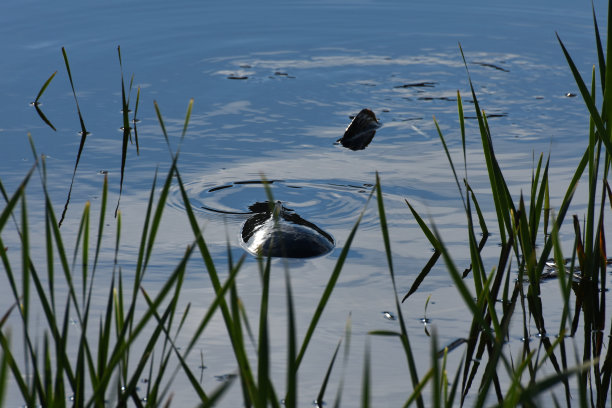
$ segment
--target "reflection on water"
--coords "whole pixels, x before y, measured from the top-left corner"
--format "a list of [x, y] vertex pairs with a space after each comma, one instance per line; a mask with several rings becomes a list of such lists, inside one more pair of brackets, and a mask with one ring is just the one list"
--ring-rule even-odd
[[257, 202], [248, 208], [255, 213], [243, 225], [241, 235], [244, 247], [253, 254], [265, 256], [293, 258], [311, 258], [329, 253], [334, 248], [334, 240], [329, 234], [314, 224], [305, 220], [292, 210], [283, 206], [279, 200], [273, 204], [269, 202]]

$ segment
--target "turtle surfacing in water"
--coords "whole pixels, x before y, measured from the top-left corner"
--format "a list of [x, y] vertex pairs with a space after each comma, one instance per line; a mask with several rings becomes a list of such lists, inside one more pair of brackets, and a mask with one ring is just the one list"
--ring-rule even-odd
[[362, 150], [366, 148], [372, 140], [380, 124], [375, 115], [370, 109], [362, 109], [353, 119], [345, 131], [344, 136], [336, 141], [343, 146], [352, 150]]
[[294, 258], [308, 258], [323, 255], [331, 251], [334, 247], [334, 240], [330, 235], [315, 225], [303, 219], [296, 213], [282, 206], [281, 202], [277, 201], [272, 208], [268, 203], [257, 203], [250, 207], [265, 211], [258, 212], [245, 221], [241, 234], [243, 246], [252, 254], [264, 256]]

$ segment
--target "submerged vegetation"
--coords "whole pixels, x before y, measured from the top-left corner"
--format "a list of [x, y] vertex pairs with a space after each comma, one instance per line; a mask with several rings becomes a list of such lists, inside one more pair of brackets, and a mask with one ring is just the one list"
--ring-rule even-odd
[[[177, 165], [180, 149], [172, 151], [160, 109], [154, 106], [173, 161], [165, 177], [154, 177], [137, 257], [129, 281], [117, 262], [121, 239], [121, 211], [116, 211], [115, 261], [102, 317], [92, 315], [92, 301], [107, 218], [108, 184], [105, 177], [101, 196], [99, 220], [92, 220], [89, 202], [83, 210], [72, 260], [64, 244], [59, 222], [47, 190], [45, 161], [31, 146], [37, 161], [12, 196], [0, 185], [6, 203], [0, 214], [0, 232], [13, 222], [22, 242], [18, 260], [11, 259], [0, 238], [0, 256], [15, 304], [0, 317], [0, 402], [6, 395], [8, 381], [14, 383], [27, 406], [126, 406], [155, 406], [172, 404], [172, 383], [179, 374], [187, 378], [202, 407], [215, 405], [230, 387], [240, 388], [245, 406], [298, 406], [298, 372], [319, 321], [337, 283], [367, 204], [349, 234], [302, 339], [298, 339], [289, 270], [285, 270], [287, 329], [285, 384], [274, 384], [270, 370], [269, 303], [271, 259], [258, 257], [262, 285], [256, 335], [240, 300], [236, 280], [247, 254], [236, 261], [228, 250], [230, 272], [221, 276], [203, 237]], [[497, 160], [490, 129], [467, 72], [498, 225], [489, 227], [469, 181], [463, 101], [458, 91], [457, 101], [463, 150], [463, 170], [455, 164], [436, 120], [436, 127], [463, 203], [471, 263], [464, 271], [455, 263], [433, 223], [428, 224], [410, 202], [405, 203], [435, 251], [403, 299], [399, 299], [381, 184], [378, 177], [367, 201], [376, 201], [390, 278], [393, 286], [399, 331], [372, 331], [368, 335], [394, 337], [401, 343], [412, 384], [406, 388], [405, 406], [501, 405], [506, 406], [535, 406], [540, 398], [551, 397], [556, 406], [607, 406], [612, 378], [612, 340], [610, 324], [606, 324], [607, 264], [604, 217], [612, 201], [612, 191], [608, 182], [612, 150], [612, 85], [612, 66], [606, 62], [612, 55], [611, 41], [604, 51], [594, 13], [594, 21], [599, 70], [593, 70], [589, 87], [582, 78], [560, 38], [560, 44], [590, 114], [589, 130], [581, 145], [584, 152], [560, 204], [553, 206], [549, 199], [550, 159], [540, 155], [534, 167], [529, 193], [515, 197], [510, 194], [504, 173]], [[431, 366], [418, 367], [400, 303], [414, 293], [437, 262], [444, 262], [456, 289], [471, 313], [469, 329], [452, 343], [440, 346], [435, 330], [431, 336]], [[174, 270], [156, 293], [149, 293], [143, 282], [148, 270], [170, 189], [176, 183], [194, 237]], [[214, 389], [204, 389], [188, 359], [216, 312], [222, 316], [237, 365], [236, 374]], [[216, 295], [185, 346], [179, 348], [176, 343], [191, 308], [179, 309], [179, 300], [189, 259], [202, 260]], [[40, 177], [44, 195], [46, 264], [36, 264], [31, 256], [26, 189], [36, 171]], [[572, 221], [575, 234], [572, 253], [563, 253], [560, 232], [579, 181], [586, 178], [588, 185], [588, 205], [583, 220], [574, 214]], [[351, 338], [350, 318], [344, 336], [334, 351], [314, 404], [342, 405], [343, 378], [333, 398], [325, 391], [339, 352], [343, 346], [345, 365]], [[550, 327], [541, 297], [541, 284], [552, 268], [559, 283], [560, 326]], [[133, 77], [127, 89], [121, 76], [123, 119], [122, 180], [127, 148], [133, 137], [138, 148], [136, 128], [139, 89], [132, 121], [129, 117]], [[510, 355], [505, 347], [511, 323], [520, 322], [527, 338], [528, 321], [534, 322], [539, 333], [537, 344], [524, 341], [520, 355]], [[481, 254], [492, 228], [501, 239], [496, 264], [488, 267]], [[361, 404], [370, 407], [370, 351], [365, 347]], [[23, 356], [15, 354], [9, 318], [22, 324]], [[62, 50], [83, 131], [73, 175], [88, 133], [79, 109], [66, 53]], [[37, 105], [56, 73], [44, 83], [33, 104], [44, 123], [55, 129]], [[449, 353], [462, 354], [461, 362], [450, 372]], [[187, 132], [193, 101], [189, 103], [181, 136]], [[612, 37], [612, 24], [609, 17], [607, 39]], [[97, 222], [97, 235], [92, 236], [91, 223]], [[66, 302], [57, 294], [67, 290]], [[253, 341], [257, 355], [248, 352]], [[595, 97], [604, 96], [598, 108]], [[269, 202], [276, 202], [267, 188]]]

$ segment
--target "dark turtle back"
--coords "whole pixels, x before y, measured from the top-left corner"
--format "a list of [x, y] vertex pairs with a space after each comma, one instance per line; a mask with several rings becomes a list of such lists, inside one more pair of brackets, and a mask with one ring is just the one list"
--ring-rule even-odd
[[321, 229], [314, 224], [307, 221], [291, 210], [283, 206], [278, 200], [273, 206], [268, 202], [254, 204], [248, 208], [254, 213], [243, 225], [241, 235], [243, 244], [248, 251], [257, 255], [276, 257], [299, 258], [307, 258], [319, 256], [330, 252], [334, 246], [334, 241], [331, 235]]
[[352, 150], [362, 150], [369, 145], [375, 134], [377, 129], [380, 125], [373, 111], [367, 108], [361, 110], [353, 119], [345, 131], [343, 137], [337, 140], [343, 146]]

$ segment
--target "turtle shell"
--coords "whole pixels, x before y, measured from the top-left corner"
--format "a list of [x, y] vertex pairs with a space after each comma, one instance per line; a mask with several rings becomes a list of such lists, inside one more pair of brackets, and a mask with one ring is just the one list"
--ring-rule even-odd
[[380, 125], [374, 113], [369, 109], [362, 109], [353, 119], [345, 131], [344, 136], [336, 141], [341, 144], [341, 145], [352, 150], [362, 150], [366, 148], [372, 140], [375, 134], [377, 129]]
[[255, 204], [249, 208], [260, 210], [244, 222], [241, 234], [242, 243], [246, 250], [253, 254], [258, 255], [274, 257], [299, 258], [310, 258], [326, 254], [334, 248], [334, 241], [332, 237], [314, 224], [307, 221], [291, 210], [284, 207], [278, 200], [272, 207], [269, 202]]

